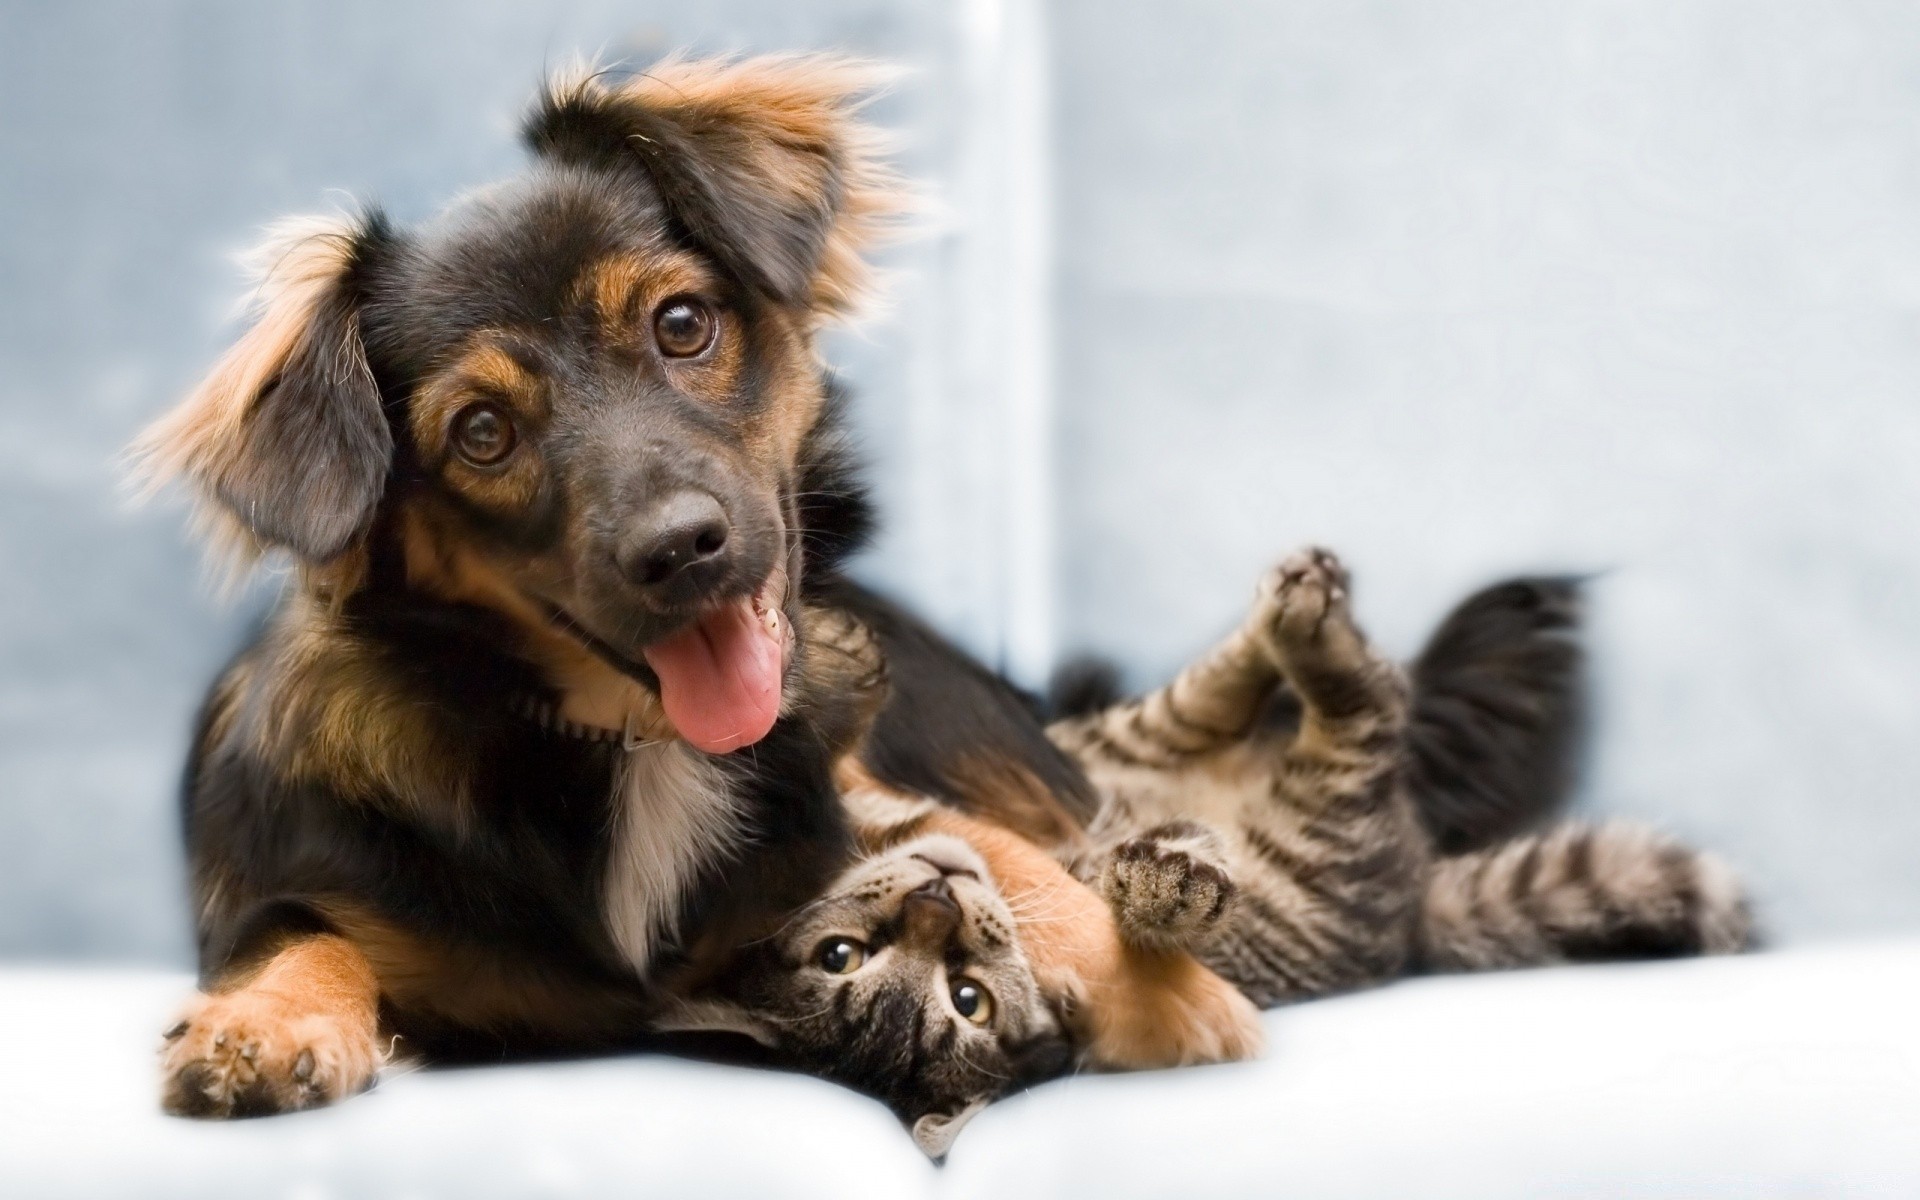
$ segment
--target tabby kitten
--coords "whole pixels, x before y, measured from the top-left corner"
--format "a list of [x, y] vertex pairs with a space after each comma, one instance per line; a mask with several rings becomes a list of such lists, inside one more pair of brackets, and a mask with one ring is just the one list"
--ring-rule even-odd
[[[1316, 549], [1290, 558], [1267, 577], [1243, 626], [1169, 685], [1139, 700], [1053, 723], [1048, 732], [1096, 784], [1102, 806], [1084, 836], [1044, 849], [926, 798], [900, 795], [855, 772], [843, 777], [845, 804], [865, 856], [773, 936], [743, 948], [666, 1022], [672, 1028], [744, 1031], [782, 1060], [886, 1099], [930, 1155], [943, 1154], [965, 1119], [990, 1099], [1079, 1063], [1102, 1068], [1235, 1059], [1258, 1052], [1260, 1034], [1247, 999], [1264, 1006], [1383, 981], [1414, 968], [1463, 969], [1740, 949], [1747, 937], [1746, 909], [1736, 881], [1716, 861], [1627, 826], [1563, 827], [1443, 858], [1409, 783], [1437, 786], [1409, 729], [1409, 690], [1402, 672], [1371, 649], [1349, 614], [1347, 574], [1332, 555]], [[857, 628], [812, 632], [856, 661], [875, 652]], [[1498, 815], [1482, 810], [1476, 827], [1493, 829]]]
[[[1243, 626], [1169, 685], [1139, 701], [1053, 724], [1048, 734], [1083, 766], [1104, 798], [1086, 847], [1069, 865], [1110, 899], [1125, 938], [1188, 949], [1263, 1007], [1385, 980], [1412, 968], [1469, 969], [1739, 950], [1750, 936], [1746, 905], [1735, 877], [1717, 861], [1629, 825], [1567, 826], [1439, 859], [1408, 785], [1409, 694], [1401, 670], [1372, 651], [1350, 616], [1348, 575], [1331, 553], [1311, 549], [1271, 572]], [[1299, 709], [1297, 729], [1262, 720], [1275, 707]]]

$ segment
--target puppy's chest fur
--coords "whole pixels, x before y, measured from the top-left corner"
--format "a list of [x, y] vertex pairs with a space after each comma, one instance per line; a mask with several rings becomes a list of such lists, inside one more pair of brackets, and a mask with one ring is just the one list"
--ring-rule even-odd
[[618, 951], [633, 969], [644, 974], [675, 927], [684, 902], [698, 877], [737, 848], [742, 832], [742, 803], [724, 773], [707, 757], [677, 741], [643, 746], [625, 753], [614, 774], [608, 857], [603, 884], [602, 908], [608, 930]]

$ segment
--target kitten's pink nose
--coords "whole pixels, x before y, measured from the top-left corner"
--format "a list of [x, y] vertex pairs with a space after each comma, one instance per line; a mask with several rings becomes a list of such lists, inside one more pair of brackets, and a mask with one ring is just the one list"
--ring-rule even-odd
[[939, 877], [919, 886], [907, 894], [902, 903], [902, 919], [905, 941], [925, 947], [943, 947], [958, 925], [961, 915], [960, 910], [944, 877]]

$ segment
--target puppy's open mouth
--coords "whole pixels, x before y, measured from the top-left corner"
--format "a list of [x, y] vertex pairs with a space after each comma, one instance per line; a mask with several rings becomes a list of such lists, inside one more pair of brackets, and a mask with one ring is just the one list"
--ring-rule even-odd
[[779, 607], [785, 575], [777, 572], [757, 594], [713, 606], [682, 631], [644, 648], [643, 656], [658, 678], [662, 707], [681, 738], [707, 753], [725, 753], [756, 742], [768, 734], [778, 717], [785, 669], [792, 647], [792, 628]]
[[757, 742], [769, 732], [779, 716], [785, 671], [793, 650], [793, 628], [781, 609], [787, 586], [787, 572], [776, 570], [757, 593], [710, 606], [679, 632], [643, 648], [644, 668], [619, 653], [563, 612], [548, 605], [556, 625], [625, 674], [657, 687], [665, 714], [680, 737], [705, 753], [722, 754]]

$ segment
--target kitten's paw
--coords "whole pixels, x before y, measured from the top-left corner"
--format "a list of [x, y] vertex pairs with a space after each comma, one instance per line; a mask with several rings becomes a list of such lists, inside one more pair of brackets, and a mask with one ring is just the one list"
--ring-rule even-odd
[[1260, 586], [1260, 607], [1264, 625], [1278, 643], [1284, 646], [1314, 642], [1341, 626], [1352, 628], [1348, 602], [1350, 580], [1346, 568], [1332, 552], [1314, 546], [1290, 556], [1270, 571]]
[[174, 1115], [215, 1118], [262, 1116], [319, 1106], [370, 1088], [382, 1060], [375, 1030], [276, 994], [242, 991], [197, 997], [167, 1034], [162, 1056], [164, 1109]]
[[802, 614], [808, 644], [824, 661], [818, 665], [836, 687], [868, 693], [883, 693], [887, 682], [886, 662], [878, 638], [867, 624], [841, 609], [809, 607]]
[[1204, 942], [1220, 924], [1238, 890], [1227, 872], [1217, 837], [1192, 822], [1176, 822], [1118, 844], [1101, 872], [1100, 888], [1110, 903], [1123, 937], [1136, 944], [1169, 948], [1192, 948]]
[[1406, 685], [1398, 668], [1374, 652], [1352, 617], [1348, 571], [1331, 552], [1316, 547], [1294, 554], [1271, 571], [1262, 584], [1260, 612], [1269, 650], [1281, 670], [1310, 706], [1335, 719], [1368, 709], [1394, 714], [1404, 709]]
[[869, 728], [891, 693], [884, 652], [875, 633], [863, 622], [841, 609], [808, 607], [802, 614], [808, 652], [802, 676], [802, 687], [816, 697], [833, 697], [832, 712], [820, 712], [821, 728], [831, 746], [842, 748], [854, 744]]

